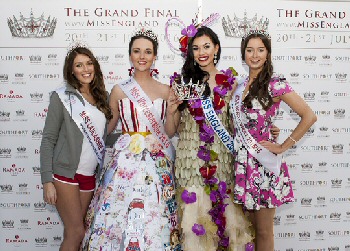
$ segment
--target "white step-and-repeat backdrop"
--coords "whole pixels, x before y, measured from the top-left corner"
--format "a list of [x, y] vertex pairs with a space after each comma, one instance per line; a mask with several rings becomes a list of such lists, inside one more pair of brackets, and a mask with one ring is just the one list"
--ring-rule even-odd
[[[276, 72], [287, 79], [295, 90], [307, 101], [318, 117], [318, 121], [298, 144], [286, 153], [297, 199], [295, 203], [281, 207], [275, 216], [275, 251], [299, 251], [314, 250], [325, 251], [350, 250], [350, 68], [350, 2], [263, 1], [191, 0], [163, 1], [146, 0], [64, 1], [14, 0], [2, 5], [2, 14], [0, 18], [0, 232], [0, 251], [41, 250], [58, 250], [62, 237], [62, 223], [55, 209], [43, 202], [39, 169], [40, 141], [47, 110], [50, 92], [63, 84], [62, 69], [67, 46], [73, 41], [84, 40], [89, 44], [101, 65], [108, 91], [119, 81], [128, 77], [129, 60], [127, 50], [129, 38], [139, 25], [151, 27], [160, 36], [160, 48], [156, 66], [160, 71], [159, 80], [167, 84], [174, 71], [179, 71], [183, 62], [181, 56], [169, 48], [165, 38], [165, 23], [170, 18], [180, 18], [187, 26], [199, 11], [199, 17], [205, 18], [216, 11], [221, 17], [212, 27], [219, 36], [223, 47], [219, 68], [235, 67], [242, 77], [246, 74], [246, 68], [240, 58], [240, 35], [246, 27], [253, 26], [265, 27], [272, 37], [274, 67]], [[281, 130], [280, 141], [284, 140], [292, 131], [300, 118], [284, 105], [276, 121]], [[176, 46], [182, 26], [177, 23], [171, 23], [168, 39]]]

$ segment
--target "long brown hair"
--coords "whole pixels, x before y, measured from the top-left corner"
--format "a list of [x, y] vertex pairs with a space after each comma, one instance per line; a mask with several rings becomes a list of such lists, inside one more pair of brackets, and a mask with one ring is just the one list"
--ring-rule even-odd
[[72, 73], [73, 66], [74, 60], [78, 54], [82, 54], [88, 56], [92, 60], [94, 67], [95, 75], [93, 80], [89, 86], [90, 92], [96, 102], [96, 107], [102, 112], [103, 112], [107, 120], [109, 120], [112, 118], [112, 114], [107, 98], [108, 98], [101, 69], [101, 68], [97, 60], [93, 54], [90, 50], [84, 47], [75, 48], [66, 55], [63, 71], [63, 75], [66, 82], [74, 88], [78, 90], [83, 86], [78, 80]]
[[242, 40], [241, 45], [241, 55], [243, 62], [245, 59], [245, 51], [247, 46], [250, 39], [255, 38], [260, 38], [266, 48], [268, 52], [266, 61], [261, 70], [253, 81], [249, 88], [249, 91], [243, 102], [246, 107], [252, 108], [252, 100], [256, 98], [263, 108], [265, 110], [269, 109], [272, 106], [273, 102], [272, 98], [269, 93], [269, 85], [273, 72], [273, 68], [271, 56], [271, 40], [267, 36], [260, 34], [252, 34]]

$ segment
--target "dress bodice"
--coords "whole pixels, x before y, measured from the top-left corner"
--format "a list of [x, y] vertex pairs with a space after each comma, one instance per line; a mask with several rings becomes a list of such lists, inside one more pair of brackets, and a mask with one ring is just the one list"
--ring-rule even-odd
[[[132, 101], [127, 98], [124, 98], [118, 101], [119, 107], [120, 119], [122, 123], [122, 131], [125, 132], [149, 132], [146, 121], [142, 120], [136, 108], [136, 106]], [[163, 124], [164, 124], [165, 120], [166, 105], [166, 101], [160, 98], [159, 98], [155, 100], [154, 99], [153, 104], [161, 119]]]
[[[249, 132], [257, 141], [266, 140], [274, 141], [275, 139], [271, 136], [270, 130], [274, 122], [275, 118], [280, 106], [281, 100], [274, 102], [270, 108], [265, 111], [262, 106], [257, 99], [252, 99], [252, 108], [247, 108], [241, 102], [241, 110], [243, 115], [242, 120]], [[278, 78], [272, 78], [269, 85], [269, 93], [271, 97], [278, 97], [285, 94], [293, 91], [292, 87], [285, 81]], [[248, 82], [246, 80], [245, 84]]]
[[[199, 138], [199, 127], [187, 108], [182, 112], [182, 116], [178, 131], [179, 131], [179, 141], [176, 152], [175, 169], [175, 174], [177, 179], [178, 185], [182, 187], [191, 186], [204, 186], [203, 179], [199, 171], [199, 168], [204, 165], [204, 161], [198, 158], [197, 155], [198, 149], [203, 143]], [[220, 140], [216, 134], [214, 137], [214, 142], [211, 149], [220, 154], [219, 155], [219, 160], [214, 162], [217, 167], [216, 177], [221, 181], [225, 181], [229, 186], [233, 181], [233, 175], [232, 166], [233, 156]], [[218, 116], [225, 128], [230, 132], [229, 122], [230, 118], [229, 109], [228, 110], [230, 98], [228, 94], [225, 98], [226, 105], [222, 109], [222, 114], [218, 114]]]

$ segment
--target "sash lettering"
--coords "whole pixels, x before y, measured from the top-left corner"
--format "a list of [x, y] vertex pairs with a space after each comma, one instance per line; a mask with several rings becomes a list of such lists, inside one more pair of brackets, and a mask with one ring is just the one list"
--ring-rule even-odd
[[211, 100], [209, 97], [201, 101], [203, 110], [206, 118], [209, 123], [209, 124], [218, 136], [221, 141], [229, 151], [233, 154], [234, 152], [234, 141], [232, 137], [228, 132], [224, 126], [222, 124], [213, 107], [213, 105]]
[[73, 107], [71, 116], [73, 120], [76, 124], [83, 135], [89, 142], [95, 154], [96, 159], [99, 164], [100, 168], [102, 168], [105, 150], [105, 144], [102, 137], [98, 133], [95, 128], [96, 128], [89, 114], [85, 109], [84, 105], [80, 101], [72, 100], [76, 97], [73, 94], [70, 98], [65, 92], [66, 88], [64, 87], [55, 91], [58, 95], [64, 106], [67, 111], [70, 112], [70, 104]]
[[137, 83], [134, 78], [130, 78], [130, 79], [120, 84], [119, 85], [123, 91], [128, 97], [135, 105], [140, 114], [146, 122], [147, 126], [152, 133], [152, 134], [156, 136], [162, 145], [169, 156], [174, 160], [175, 154], [175, 150], [169, 138], [165, 132], [164, 126], [161, 122], [160, 116], [155, 109], [151, 101], [148, 97], [143, 91]]
[[237, 134], [236, 136], [246, 148], [249, 153], [255, 158], [265, 167], [277, 175], [279, 175], [280, 171], [281, 161], [281, 155], [276, 155], [265, 148], [258, 143], [249, 132], [245, 126], [242, 121], [243, 116], [246, 116], [241, 112], [242, 94], [246, 84], [241, 82], [237, 88], [234, 94], [234, 98], [230, 102], [231, 109], [233, 112], [233, 116]]

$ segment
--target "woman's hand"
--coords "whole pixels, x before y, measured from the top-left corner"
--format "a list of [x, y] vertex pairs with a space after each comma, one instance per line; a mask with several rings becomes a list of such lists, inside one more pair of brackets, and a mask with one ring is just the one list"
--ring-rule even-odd
[[178, 98], [175, 94], [174, 90], [171, 88], [169, 92], [169, 96], [167, 102], [167, 115], [174, 115], [177, 111], [178, 107], [183, 101], [178, 99]]
[[271, 152], [275, 154], [280, 154], [284, 152], [285, 150], [283, 149], [281, 144], [275, 143], [271, 143], [273, 142], [262, 140], [264, 141], [260, 141], [259, 144]]
[[274, 139], [277, 139], [280, 133], [280, 128], [279, 128], [273, 124], [270, 130], [271, 134]]
[[55, 205], [57, 198], [56, 190], [54, 185], [53, 182], [43, 183], [43, 191], [44, 201], [49, 204], [54, 205]]

